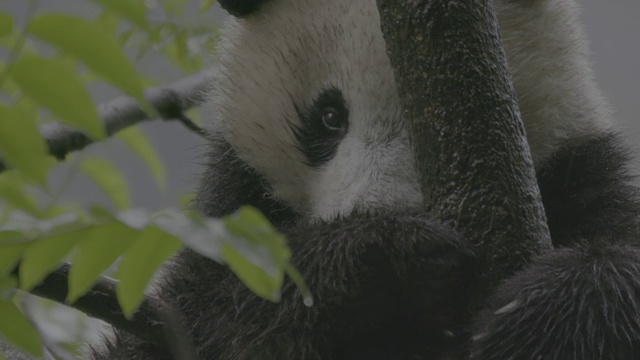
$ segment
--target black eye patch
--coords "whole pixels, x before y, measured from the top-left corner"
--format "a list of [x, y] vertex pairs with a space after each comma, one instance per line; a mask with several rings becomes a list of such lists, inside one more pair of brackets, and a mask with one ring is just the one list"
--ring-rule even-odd
[[223, 8], [229, 12], [230, 14], [238, 17], [242, 17], [250, 15], [258, 12], [263, 3], [267, 3], [267, 0], [219, 0], [219, 2]]
[[308, 165], [314, 167], [318, 167], [328, 162], [335, 154], [339, 144], [346, 134], [348, 129], [349, 112], [344, 98], [340, 90], [334, 87], [330, 87], [317, 96], [312, 105], [307, 111], [301, 111], [297, 106], [296, 109], [301, 122], [301, 126], [293, 126], [293, 132], [296, 138], [298, 145], [298, 149], [303, 153], [307, 160]]

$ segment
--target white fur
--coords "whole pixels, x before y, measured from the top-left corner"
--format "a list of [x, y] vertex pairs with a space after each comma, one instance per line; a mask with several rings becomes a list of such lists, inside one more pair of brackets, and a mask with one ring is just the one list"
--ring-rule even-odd
[[[212, 98], [213, 109], [218, 119], [214, 126], [232, 145], [244, 161], [265, 176], [275, 196], [309, 217], [331, 218], [341, 214], [347, 214], [355, 208], [418, 208], [422, 202], [406, 132], [401, 122], [401, 110], [391, 67], [385, 51], [375, 0], [270, 0], [259, 12], [245, 19], [231, 19], [227, 25], [219, 48], [221, 69]], [[496, 4], [505, 48], [513, 76], [534, 160], [539, 163], [548, 157], [566, 139], [602, 131], [610, 128], [608, 107], [596, 87], [588, 59], [588, 46], [577, 20], [578, 10], [573, 0], [497, 0]], [[306, 108], [324, 87], [335, 86], [342, 91], [350, 111], [349, 132], [341, 143], [334, 158], [316, 170], [306, 165], [302, 154], [298, 151], [289, 123], [300, 123], [294, 107]]]

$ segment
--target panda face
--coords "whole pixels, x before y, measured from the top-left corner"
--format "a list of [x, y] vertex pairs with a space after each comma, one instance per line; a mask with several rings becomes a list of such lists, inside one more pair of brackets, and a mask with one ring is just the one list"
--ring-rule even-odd
[[[349, 213], [355, 209], [422, 208], [422, 200], [407, 133], [403, 126], [402, 111], [391, 66], [386, 53], [375, 0], [264, 0], [256, 11], [245, 17], [229, 19], [219, 46], [220, 70], [211, 102], [215, 116], [214, 131], [228, 141], [243, 161], [263, 175], [273, 196], [306, 217], [328, 219]], [[570, 18], [575, 11], [572, 0], [518, 1], [497, 0], [496, 5], [508, 59], [512, 72], [534, 160], [539, 163], [549, 156], [566, 139], [604, 130], [608, 125], [606, 104], [600, 109], [586, 108], [585, 104], [605, 104], [593, 83], [586, 57], [586, 43], [581, 41], [581, 30], [572, 22], [548, 21], [557, 17]]]
[[310, 218], [330, 218], [351, 212], [355, 208], [420, 207], [422, 201], [406, 133], [403, 128], [399, 101], [391, 67], [385, 53], [375, 2], [368, 0], [335, 1], [279, 0], [266, 3], [258, 13], [246, 18], [230, 20], [221, 42], [221, 69], [212, 100], [217, 120], [214, 127], [235, 149], [243, 161], [265, 176], [274, 196]]

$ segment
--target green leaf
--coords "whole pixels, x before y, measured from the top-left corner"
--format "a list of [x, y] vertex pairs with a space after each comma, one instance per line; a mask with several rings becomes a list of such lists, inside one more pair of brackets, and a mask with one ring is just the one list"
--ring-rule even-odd
[[103, 11], [96, 20], [96, 23], [100, 24], [110, 35], [114, 37], [118, 35], [118, 29], [119, 25], [120, 17], [115, 15], [109, 11]]
[[15, 304], [9, 300], [4, 300], [0, 299], [0, 317], [3, 321], [0, 321], [0, 335], [9, 342], [26, 351], [36, 356], [42, 356], [42, 347], [39, 334], [34, 328], [31, 323]]
[[51, 164], [47, 159], [47, 148], [45, 143], [41, 136], [34, 119], [28, 117], [21, 111], [15, 108], [9, 108], [0, 105], [0, 150], [3, 155], [3, 160], [12, 167], [19, 170], [26, 176], [44, 186], [46, 182], [47, 174]]
[[151, 224], [151, 214], [144, 209], [137, 208], [133, 208], [117, 213], [116, 219], [132, 229], [143, 230], [147, 228]]
[[223, 219], [229, 233], [234, 237], [227, 240], [223, 247], [224, 260], [236, 274], [248, 287], [259, 295], [273, 301], [279, 300], [279, 292], [284, 280], [284, 270], [288, 265], [291, 254], [284, 237], [280, 234], [276, 230], [258, 210], [246, 205], [234, 214]]
[[166, 172], [163, 164], [153, 147], [151, 143], [142, 131], [137, 127], [131, 127], [118, 133], [117, 136], [125, 142], [131, 149], [135, 153], [145, 162], [152, 174], [159, 187], [163, 190], [166, 186]]
[[74, 231], [86, 227], [80, 214], [71, 210], [61, 213], [56, 209], [49, 214], [53, 217], [44, 219], [34, 217], [20, 211], [15, 211], [11, 212], [8, 220], [2, 227], [2, 232], [13, 231], [21, 233], [22, 238], [17, 241], [12, 241], [11, 237], [4, 238], [0, 237], [0, 245], [10, 245], [33, 241], [43, 236], [48, 236], [48, 234], [67, 232]]
[[260, 211], [253, 207], [249, 206], [244, 206], [235, 213], [229, 216], [223, 218], [225, 224], [228, 231], [238, 238], [245, 241], [233, 245], [236, 249], [241, 251], [255, 264], [263, 268], [274, 277], [279, 277], [283, 276], [283, 271], [288, 263], [291, 256], [290, 250], [287, 246], [285, 237], [279, 233], [269, 222]]
[[176, 16], [181, 16], [184, 14], [185, 6], [190, 0], [164, 0], [162, 3], [163, 8], [167, 14], [173, 15]]
[[164, 53], [177, 65], [186, 70], [187, 66], [188, 49], [187, 42], [188, 39], [186, 31], [175, 26], [167, 26], [172, 37], [171, 41], [167, 42], [167, 45], [163, 49]]
[[21, 112], [23, 117], [31, 119], [37, 124], [41, 124], [40, 117], [40, 105], [33, 99], [23, 94], [15, 104], [16, 109]]
[[250, 261], [242, 254], [227, 244], [223, 244], [222, 251], [225, 261], [231, 269], [243, 282], [251, 290], [258, 295], [268, 300], [276, 302], [280, 300], [280, 288], [282, 284], [282, 280], [274, 277], [269, 274], [262, 268], [254, 264]]
[[25, 249], [22, 260], [20, 263], [20, 285], [23, 290], [29, 290], [40, 283], [46, 276], [56, 269], [75, 246], [81, 241], [87, 237], [88, 233], [87, 228], [52, 236], [32, 243]]
[[200, 8], [199, 12], [202, 13], [203, 13], [211, 9], [211, 8], [216, 2], [216, 0], [201, 0], [200, 4]]
[[144, 293], [145, 289], [157, 268], [166, 260], [181, 248], [182, 244], [179, 239], [153, 226], [144, 230], [138, 238], [125, 253], [119, 266], [118, 271], [118, 277], [120, 281], [117, 286], [117, 298], [126, 316], [130, 319], [139, 305], [144, 298]]
[[189, 52], [187, 43], [188, 37], [186, 31], [182, 30], [176, 32], [174, 36], [174, 43], [176, 55], [179, 64], [184, 64], [186, 61]]
[[18, 285], [17, 279], [15, 277], [11, 276], [6, 276], [8, 277], [0, 277], [0, 299], [6, 298], [10, 298], [15, 293], [15, 289], [17, 289]]
[[147, 9], [143, 0], [92, 0], [99, 3], [106, 9], [118, 14], [129, 21], [134, 24], [142, 30], [149, 31], [150, 27], [147, 21], [146, 16]]
[[135, 33], [135, 29], [132, 28], [123, 32], [118, 36], [118, 40], [121, 45], [122, 46], [126, 46], [126, 45], [130, 40]]
[[183, 241], [185, 245], [198, 253], [215, 261], [222, 262], [222, 253], [221, 240], [230, 236], [226, 229], [220, 220], [216, 219], [203, 219], [200, 213], [194, 212], [182, 212], [174, 209], [170, 209], [154, 215], [152, 222], [158, 227], [166, 232], [175, 236]]
[[95, 158], [90, 158], [83, 161], [81, 167], [84, 173], [93, 179], [94, 182], [106, 193], [117, 208], [121, 210], [129, 208], [130, 204], [129, 192], [127, 183], [120, 171], [107, 160]]
[[23, 234], [21, 232], [14, 229], [7, 229], [3, 226], [0, 225], [0, 248], [4, 248], [4, 246], [11, 245], [15, 244], [16, 242], [22, 238], [23, 238]]
[[184, 193], [180, 195], [179, 202], [181, 208], [188, 208], [193, 207], [196, 197], [196, 193]]
[[134, 241], [139, 232], [130, 228], [123, 224], [119, 223], [112, 223], [114, 224], [102, 225], [93, 227], [88, 230], [87, 238], [78, 245], [71, 261], [72, 266], [69, 273], [69, 291], [67, 297], [67, 302], [72, 303], [87, 292], [97, 281], [102, 273], [110, 267], [117, 259], [121, 255], [125, 252]]
[[307, 306], [312, 306], [314, 303], [313, 297], [302, 276], [298, 271], [292, 264], [288, 264], [285, 268], [285, 271], [289, 277], [300, 291], [303, 298], [304, 304]]
[[29, 31], [36, 36], [72, 54], [84, 62], [87, 66], [113, 84], [124, 91], [139, 99], [143, 99], [143, 87], [140, 79], [134, 67], [123, 53], [116, 39], [107, 35], [101, 26], [76, 17], [58, 14], [46, 14], [38, 17], [29, 24]]
[[24, 92], [41, 104], [46, 107], [62, 121], [83, 130], [93, 139], [101, 139], [105, 137], [106, 133], [95, 106], [77, 74], [60, 60], [31, 56], [20, 58], [11, 66], [11, 75], [15, 82], [19, 84]]
[[42, 211], [39, 209], [35, 200], [25, 189], [26, 184], [22, 175], [14, 171], [5, 171], [4, 173], [0, 173], [0, 199], [4, 200], [11, 205], [28, 213], [37, 217], [42, 216]]
[[13, 30], [14, 25], [14, 21], [12, 17], [6, 13], [0, 12], [0, 38], [11, 34]]
[[[15, 244], [17, 245], [0, 246], [0, 277], [8, 276], [13, 270], [22, 256], [24, 250], [27, 246], [27, 244]], [[8, 232], [0, 232], [0, 241], [4, 240], [8, 237], [15, 238], [19, 238], [20, 234], [18, 232], [10, 231]]]

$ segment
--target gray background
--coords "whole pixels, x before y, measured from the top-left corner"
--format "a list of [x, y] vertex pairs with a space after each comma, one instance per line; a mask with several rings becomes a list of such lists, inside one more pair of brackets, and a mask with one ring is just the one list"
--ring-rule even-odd
[[[640, 112], [640, 15], [640, 0], [581, 0], [585, 10], [583, 16], [592, 45], [593, 58], [598, 81], [612, 103], [619, 121], [625, 129], [624, 134], [635, 150], [640, 150], [640, 124], [637, 119]], [[125, 173], [129, 181], [135, 206], [157, 209], [178, 204], [180, 195], [187, 192], [192, 192], [197, 181], [203, 160], [200, 156], [204, 150], [201, 140], [176, 124], [155, 122], [143, 126], [144, 131], [151, 137], [168, 170], [168, 186], [164, 192], [158, 190], [142, 162], [134, 156], [116, 139], [92, 146], [80, 156], [96, 154], [112, 159]], [[60, 165], [54, 172], [54, 189], [60, 189], [63, 198], [84, 203], [108, 203], [105, 196], [89, 181], [80, 174], [74, 174], [69, 180], [66, 176], [75, 163], [72, 159], [71, 164]], [[90, 16], [96, 14], [96, 8], [91, 2], [84, 0], [43, 0], [41, 9], [68, 12]], [[155, 57], [142, 59], [138, 66], [162, 81], [171, 81], [181, 77], [180, 73]], [[0, 10], [15, 14], [23, 14], [26, 6], [26, 0], [0, 0]], [[96, 102], [104, 102], [118, 94], [106, 87], [91, 88]], [[211, 21], [219, 21], [223, 16], [219, 8], [211, 14]]]

